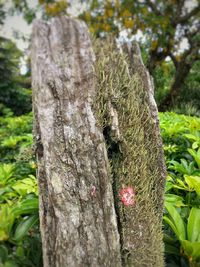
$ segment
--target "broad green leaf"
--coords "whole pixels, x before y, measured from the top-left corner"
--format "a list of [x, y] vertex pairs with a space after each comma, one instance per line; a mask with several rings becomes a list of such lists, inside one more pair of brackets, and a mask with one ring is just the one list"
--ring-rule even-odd
[[185, 204], [183, 202], [183, 197], [173, 194], [165, 194], [165, 201], [171, 203], [177, 207], [185, 206]]
[[179, 233], [177, 229], [172, 220], [170, 220], [167, 216], [163, 216], [163, 220], [169, 225], [178, 239], [179, 239]]
[[12, 212], [12, 210], [7, 204], [1, 206], [0, 215], [0, 241], [5, 240], [7, 240], [9, 238], [10, 232], [12, 228], [14, 221], [14, 216]]
[[165, 187], [165, 192], [169, 191], [172, 187], [173, 189], [173, 183], [168, 181], [167, 180]]
[[0, 228], [0, 241], [7, 241], [9, 237], [9, 236], [6, 230]]
[[30, 193], [36, 193], [37, 195], [37, 183], [35, 177], [34, 179], [32, 178], [27, 178], [20, 180], [16, 182], [15, 183], [12, 187], [19, 195], [24, 196]]
[[6, 246], [2, 245], [0, 245], [0, 264], [1, 262], [4, 263], [5, 262], [8, 256], [8, 250]]
[[[167, 210], [171, 218], [171, 220], [170, 220], [173, 224], [174, 225], [172, 229], [176, 235], [179, 240], [183, 240], [186, 239], [186, 235], [184, 222], [183, 221], [180, 215], [176, 209], [171, 203], [165, 202], [165, 207]], [[170, 226], [172, 227], [172, 223]]]
[[192, 242], [200, 242], [200, 209], [196, 208], [193, 207], [190, 212], [190, 214], [188, 220], [187, 228], [188, 240]]
[[197, 149], [199, 146], [199, 142], [194, 142], [192, 145], [193, 150], [194, 149]]
[[189, 174], [189, 175], [193, 173], [195, 171], [194, 164], [196, 163], [192, 162], [189, 162], [182, 158], [181, 160], [180, 158], [181, 163], [178, 162], [174, 160], [169, 161], [169, 163], [173, 164], [174, 165], [170, 165], [169, 168], [170, 169], [174, 170], [182, 174]]
[[34, 198], [35, 199], [27, 199], [20, 203], [18, 203], [18, 205], [14, 207], [13, 208], [12, 210], [15, 217], [20, 216], [18, 215], [29, 214], [36, 213], [38, 212], [39, 206], [38, 199]]
[[25, 252], [26, 248], [23, 246], [23, 242], [20, 246], [18, 243], [16, 250], [16, 254], [17, 256], [22, 258], [23, 257], [25, 256]]
[[182, 135], [184, 136], [190, 140], [196, 141], [197, 139], [197, 137], [195, 135], [191, 134], [186, 134]]
[[31, 227], [33, 227], [38, 220], [38, 215], [36, 214], [34, 215], [33, 215], [20, 222], [20, 223], [17, 227], [15, 231], [14, 238], [14, 240], [19, 241], [26, 235]]
[[191, 242], [187, 240], [183, 240], [182, 239], [181, 244], [183, 248], [185, 256], [186, 254], [190, 259], [191, 257], [193, 261], [200, 260], [200, 242]]
[[2, 141], [1, 145], [9, 148], [13, 148], [16, 147], [16, 146], [20, 139], [18, 136], [10, 136], [8, 137]]
[[190, 188], [195, 190], [198, 196], [200, 196], [200, 177], [198, 176], [194, 176], [184, 175], [185, 180], [186, 182]]
[[14, 164], [1, 164], [0, 167], [0, 185], [6, 186], [4, 185], [10, 184], [15, 168]]
[[196, 162], [199, 168], [200, 168], [200, 147], [196, 152], [196, 150], [189, 148], [188, 147], [188, 152], [192, 155]]

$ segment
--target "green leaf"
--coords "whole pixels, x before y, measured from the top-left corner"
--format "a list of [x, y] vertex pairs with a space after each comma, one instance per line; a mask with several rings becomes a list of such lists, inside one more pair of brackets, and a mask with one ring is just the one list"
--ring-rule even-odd
[[188, 240], [192, 242], [200, 242], [200, 209], [196, 208], [193, 207], [190, 212], [190, 214], [188, 220], [187, 228]]
[[199, 146], [199, 142], [194, 142], [192, 145], [193, 150], [194, 149], [197, 149]]
[[185, 204], [183, 202], [183, 197], [173, 194], [165, 194], [165, 201], [171, 203], [177, 207], [185, 206]]
[[10, 183], [12, 179], [12, 178], [15, 168], [14, 164], [1, 164], [0, 167], [0, 185], [6, 186], [5, 185]]
[[24, 246], [20, 244], [20, 246], [19, 244], [16, 248], [16, 255], [21, 258], [23, 258], [25, 256], [25, 252], [26, 248], [24, 248]]
[[19, 265], [15, 262], [13, 260], [10, 260], [6, 261], [4, 265], [1, 267], [19, 267]]
[[2, 205], [0, 211], [0, 241], [4, 241], [8, 239], [12, 228], [14, 223], [14, 216], [12, 212], [12, 209], [6, 204], [4, 205]]
[[163, 237], [163, 241], [166, 243], [170, 244], [174, 244], [176, 241], [176, 239], [172, 238], [172, 237], [165, 233], [164, 233]]
[[189, 148], [188, 147], [188, 151], [192, 156], [195, 160], [199, 168], [200, 168], [200, 147], [196, 152], [196, 150]]
[[182, 174], [189, 174], [189, 175], [193, 173], [195, 170], [194, 166], [195, 162], [188, 162], [184, 159], [183, 158], [179, 160], [182, 162], [180, 164], [179, 162], [172, 160], [168, 162], [174, 165], [170, 165], [169, 168], [170, 169], [174, 170]]
[[177, 249], [174, 245], [166, 244], [165, 242], [165, 253], [167, 254], [171, 254], [175, 255], [180, 256], [180, 252], [178, 248]]
[[34, 179], [30, 177], [31, 178], [27, 178], [14, 182], [16, 183], [12, 186], [13, 190], [15, 190], [19, 195], [24, 196], [30, 193], [36, 193], [37, 195], [37, 183], [35, 177]]
[[38, 213], [39, 206], [38, 199], [36, 198], [32, 198], [34, 199], [27, 199], [22, 202], [18, 203], [18, 205], [14, 207], [13, 208], [12, 210], [15, 217], [18, 217], [20, 215], [29, 214]]
[[8, 137], [2, 141], [1, 145], [9, 148], [15, 148], [17, 144], [20, 140], [21, 139], [17, 136], [10, 136]]
[[29, 229], [35, 225], [38, 220], [38, 215], [36, 214], [37, 215], [33, 215], [27, 218], [20, 222], [15, 231], [14, 238], [14, 240], [18, 241], [22, 240], [24, 236], [28, 233]]
[[165, 202], [165, 207], [167, 210], [171, 218], [171, 219], [166, 220], [166, 217], [165, 220], [167, 222], [174, 232], [179, 240], [183, 240], [186, 239], [186, 235], [185, 226], [183, 221], [180, 215], [176, 209], [171, 203]]
[[170, 218], [166, 216], [163, 216], [163, 220], [170, 226], [174, 233], [177, 237], [179, 240], [179, 232], [178, 232], [176, 227], [172, 220], [168, 219]]
[[196, 141], [197, 139], [197, 137], [195, 135], [191, 134], [186, 134], [182, 135], [184, 136], [190, 140]]
[[183, 246], [184, 254], [189, 257], [187, 258], [192, 258], [192, 261], [200, 260], [200, 242], [191, 242], [187, 240], [182, 240], [181, 242], [182, 248]]
[[200, 195], [200, 177], [198, 176], [184, 175], [185, 181], [188, 185], [190, 188], [190, 189], [194, 189], [199, 197]]
[[0, 245], [0, 264], [1, 262], [4, 263], [5, 262], [8, 256], [8, 248], [7, 250], [6, 246], [2, 245]]

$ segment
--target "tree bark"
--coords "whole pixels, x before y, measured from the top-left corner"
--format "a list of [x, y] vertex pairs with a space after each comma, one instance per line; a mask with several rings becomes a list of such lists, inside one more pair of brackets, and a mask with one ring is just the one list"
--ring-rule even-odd
[[[128, 57], [118, 51], [114, 52], [115, 48], [111, 45], [112, 41], [108, 40], [108, 44], [101, 47], [103, 55], [98, 66], [100, 70], [99, 79], [98, 83], [100, 92], [99, 101], [101, 104], [97, 110], [103, 110], [104, 133], [108, 148], [109, 157], [112, 168], [113, 180], [113, 184], [115, 195], [115, 205], [118, 216], [118, 221], [120, 236], [122, 260], [123, 266], [134, 266], [138, 267], [147, 266], [164, 266], [162, 232], [163, 197], [166, 172], [160, 132], [157, 107], [154, 98], [154, 92], [152, 80], [142, 61], [141, 57], [140, 50], [137, 44], [127, 45], [122, 49]], [[135, 191], [135, 203], [132, 205], [125, 205], [119, 196], [121, 191], [127, 189]]]
[[32, 71], [33, 105], [35, 117], [35, 132], [38, 169], [37, 176], [39, 180], [40, 208], [40, 223], [43, 246], [44, 267], [56, 267], [121, 266], [120, 248], [112, 190], [112, 183], [103, 135], [98, 127], [91, 107], [95, 96], [95, 78], [93, 69], [94, 57], [87, 28], [83, 22], [63, 17], [53, 19], [50, 25], [41, 21], [36, 21], [33, 28], [32, 49]]
[[181, 89], [189, 73], [191, 68], [191, 64], [189, 64], [186, 62], [183, 62], [179, 63], [176, 69], [175, 77], [168, 94], [167, 95], [160, 104], [159, 107], [159, 111], [166, 111], [170, 109], [176, 102], [177, 99], [180, 94]]
[[[130, 68], [127, 60], [123, 53], [111, 49], [104, 53], [104, 46], [99, 44], [96, 60], [93, 52], [87, 28], [83, 22], [62, 16], [53, 20], [51, 24], [40, 21], [34, 22], [32, 42], [32, 76], [34, 121], [34, 131], [38, 166], [37, 175], [39, 183], [40, 213], [40, 224], [43, 246], [44, 267], [94, 267], [108, 266], [163, 267], [162, 219], [165, 170], [158, 118], [157, 109], [153, 95], [153, 85], [151, 79], [142, 62], [138, 47], [128, 52], [134, 64]], [[127, 189], [136, 196], [131, 202], [125, 205], [122, 195]]]

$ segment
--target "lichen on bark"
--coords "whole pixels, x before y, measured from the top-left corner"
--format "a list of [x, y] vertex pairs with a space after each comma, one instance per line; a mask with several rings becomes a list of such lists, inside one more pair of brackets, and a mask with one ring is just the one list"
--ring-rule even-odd
[[[158, 122], [156, 106], [152, 100], [152, 88], [148, 83], [148, 73], [141, 61], [138, 57], [141, 57], [138, 50], [131, 56], [135, 57], [134, 64], [130, 65], [130, 58], [127, 53], [120, 52], [111, 37], [106, 41], [102, 42], [96, 41], [94, 45], [97, 57], [96, 70], [98, 81], [97, 95], [95, 103], [96, 112], [99, 123], [104, 130], [104, 136], [107, 143], [107, 149], [112, 170], [114, 195], [116, 212], [118, 217], [118, 227], [120, 235], [122, 259], [123, 266], [133, 266], [137, 267], [146, 266], [164, 266], [162, 232], [162, 221], [163, 197], [165, 178], [165, 171], [164, 160]], [[125, 187], [132, 188], [136, 193], [135, 205], [125, 206], [120, 197], [120, 190]]]

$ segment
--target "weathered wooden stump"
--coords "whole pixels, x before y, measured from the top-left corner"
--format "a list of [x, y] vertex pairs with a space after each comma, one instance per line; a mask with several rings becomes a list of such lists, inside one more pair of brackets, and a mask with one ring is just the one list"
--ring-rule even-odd
[[103, 42], [95, 42], [96, 60], [87, 28], [83, 22], [62, 16], [54, 19], [51, 24], [41, 21], [34, 22], [32, 41], [32, 71], [33, 107], [35, 119], [34, 130], [38, 168], [37, 173], [39, 184], [40, 210], [40, 224], [43, 246], [44, 267], [133, 266], [163, 266], [162, 221], [163, 197], [165, 174], [164, 162], [156, 106], [153, 96], [151, 79], [143, 64], [137, 47], [125, 48], [126, 53], [118, 52], [112, 41]]

